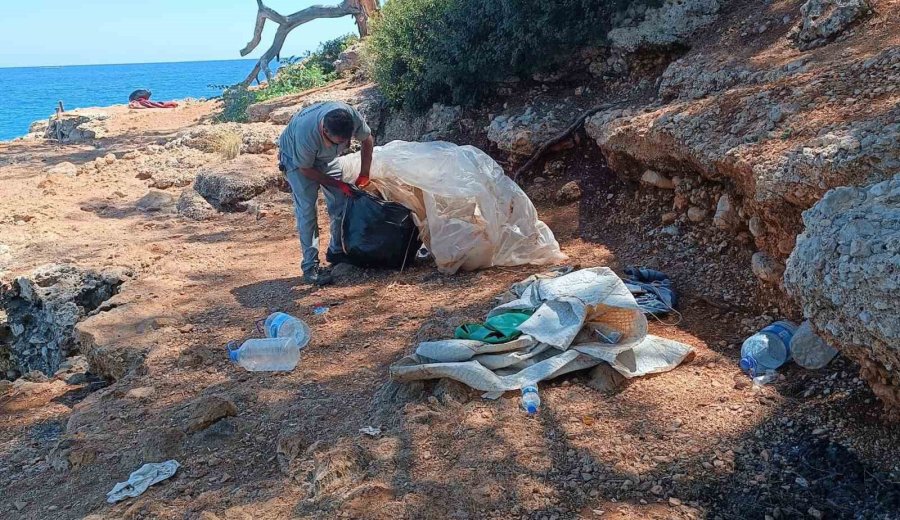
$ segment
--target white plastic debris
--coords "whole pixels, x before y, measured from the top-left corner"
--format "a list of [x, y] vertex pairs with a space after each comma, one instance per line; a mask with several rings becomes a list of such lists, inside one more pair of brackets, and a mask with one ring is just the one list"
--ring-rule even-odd
[[175, 474], [180, 465], [176, 460], [170, 460], [160, 463], [146, 463], [130, 475], [128, 481], [117, 483], [110, 492], [107, 493], [107, 503], [114, 503], [132, 497], [137, 497], [146, 491], [150, 486], [167, 479]]
[[372, 437], [377, 437], [381, 435], [382, 429], [370, 426], [365, 427], [360, 429], [359, 432]]
[[[445, 340], [420, 343], [415, 354], [402, 359], [389, 368], [392, 379], [403, 382], [426, 379], [451, 378], [486, 393], [485, 398], [497, 398], [502, 392], [519, 389], [526, 385], [554, 378], [567, 373], [592, 367], [605, 362], [627, 378], [668, 371], [679, 365], [692, 350], [687, 344], [647, 334], [647, 319], [623, 281], [610, 268], [598, 267], [571, 272], [558, 271], [549, 275], [533, 276], [514, 285], [501, 299], [503, 303], [489, 312], [488, 316], [513, 311], [533, 312], [532, 316], [517, 328], [524, 334], [513, 341], [502, 344], [489, 344], [468, 340]], [[597, 330], [616, 333], [616, 344], [598, 341]]]

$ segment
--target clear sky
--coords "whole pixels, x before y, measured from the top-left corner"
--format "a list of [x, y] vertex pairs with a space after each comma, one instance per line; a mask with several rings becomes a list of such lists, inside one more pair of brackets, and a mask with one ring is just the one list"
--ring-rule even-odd
[[[255, 0], [3, 0], [0, 4], [0, 67], [88, 64], [110, 64], [232, 59], [240, 58], [239, 50], [244, 47], [252, 35], [257, 7]], [[317, 46], [319, 42], [356, 31], [353, 17], [316, 20], [296, 28], [288, 38], [281, 56], [298, 55]], [[286, 15], [313, 4], [336, 4], [340, 0], [266, 0], [267, 5]], [[276, 26], [268, 21], [261, 45], [247, 58], [258, 57], [269, 47]]]

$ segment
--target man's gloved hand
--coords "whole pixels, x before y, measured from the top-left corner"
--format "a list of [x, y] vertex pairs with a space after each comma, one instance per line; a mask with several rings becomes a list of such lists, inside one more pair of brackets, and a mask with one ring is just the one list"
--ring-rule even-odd
[[355, 183], [357, 187], [363, 188], [369, 184], [370, 180], [368, 175], [362, 176], [364, 175], [360, 175], [357, 179]]
[[353, 189], [350, 184], [341, 182], [338, 187], [345, 197], [352, 198], [355, 196]]

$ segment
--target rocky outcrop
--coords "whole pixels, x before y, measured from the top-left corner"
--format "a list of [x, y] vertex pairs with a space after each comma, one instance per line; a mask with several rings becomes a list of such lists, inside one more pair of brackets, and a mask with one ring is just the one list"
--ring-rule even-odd
[[[864, 60], [843, 64], [842, 68], [824, 67], [814, 70], [816, 81], [809, 81], [808, 73], [784, 74], [775, 82], [740, 86], [721, 92], [707, 91], [729, 83], [703, 86], [704, 99], [679, 89], [696, 89], [697, 81], [669, 83], [675, 102], [646, 111], [614, 111], [598, 114], [586, 122], [587, 132], [603, 150], [612, 168], [624, 176], [636, 179], [647, 169], [682, 177], [699, 176], [728, 186], [729, 198], [719, 217], [729, 216], [729, 227], [735, 231], [746, 227], [752, 232], [758, 249], [780, 262], [790, 253], [794, 238], [801, 230], [800, 214], [834, 186], [866, 184], [889, 178], [900, 166], [900, 106], [896, 102], [900, 48], [890, 48]], [[810, 115], [831, 99], [847, 108], [829, 118], [818, 116], [814, 125], [810, 125]], [[701, 76], [709, 62], [697, 61], [694, 76]], [[689, 71], [689, 62], [672, 66]], [[864, 109], [874, 103], [883, 108], [876, 110]]]
[[806, 230], [798, 237], [796, 247], [788, 260], [784, 280], [787, 288], [803, 306], [804, 312], [823, 339], [860, 363], [862, 376], [868, 381], [876, 394], [900, 417], [900, 308], [897, 297], [900, 290], [900, 173], [891, 179], [866, 187], [842, 187], [830, 191], [815, 205], [802, 216]]
[[29, 275], [16, 278], [11, 284], [0, 288], [0, 305], [5, 311], [11, 336], [8, 346], [9, 356], [19, 374], [37, 370], [51, 376], [58, 370], [65, 358], [77, 350], [74, 329], [76, 324], [115, 294], [130, 274], [125, 270], [111, 269], [100, 271], [79, 268], [71, 265], [61, 265], [51, 264], [37, 269]]
[[199, 150], [208, 153], [220, 153], [224, 141], [229, 139], [233, 136], [238, 136], [241, 142], [240, 153], [245, 154], [261, 154], [277, 148], [277, 141], [282, 129], [273, 125], [262, 123], [251, 123], [247, 124], [235, 123], [223, 123], [225, 124], [207, 125], [194, 127], [184, 132], [175, 139], [166, 144], [167, 148], [183, 146]]
[[187, 219], [199, 221], [207, 220], [213, 218], [217, 213], [216, 209], [201, 195], [195, 191], [194, 187], [189, 187], [183, 190], [176, 203], [176, 210], [179, 215]]
[[509, 153], [515, 159], [526, 158], [535, 152], [539, 146], [557, 135], [568, 125], [568, 121], [557, 115], [556, 111], [551, 107], [536, 107], [530, 106], [522, 110], [510, 111], [499, 115], [494, 118], [486, 129], [488, 139], [500, 149]]
[[264, 157], [254, 156], [241, 156], [235, 159], [213, 166], [204, 168], [198, 173], [194, 183], [194, 190], [213, 206], [222, 211], [242, 211], [246, 209], [244, 203], [259, 195], [268, 189], [280, 185], [282, 176], [274, 161]]
[[60, 117], [53, 116], [47, 123], [47, 127], [43, 127], [43, 122], [36, 122], [39, 126], [31, 125], [36, 128], [45, 128], [43, 136], [47, 139], [57, 140], [62, 143], [77, 143], [88, 142], [106, 135], [105, 121], [109, 118], [108, 114], [98, 111], [82, 110], [63, 113]]
[[357, 109], [367, 122], [376, 136], [383, 123], [383, 115], [386, 110], [386, 103], [383, 96], [376, 86], [370, 85], [365, 87], [343, 90], [335, 89], [307, 94], [303, 93], [276, 98], [271, 100], [251, 105], [246, 112], [251, 122], [269, 122], [285, 126], [297, 112], [313, 104], [325, 101], [342, 101]]
[[77, 166], [70, 162], [66, 161], [67, 162], [62, 162], [51, 167], [47, 168], [46, 173], [49, 175], [59, 175], [73, 177], [77, 175], [79, 170]]
[[359, 69], [361, 62], [361, 44], [357, 43], [349, 47], [339, 54], [338, 59], [332, 63], [338, 75], [346, 72], [350, 72]]
[[139, 210], [148, 213], [154, 213], [166, 211], [174, 209], [175, 204], [175, 200], [173, 196], [163, 191], [157, 190], [151, 190], [135, 203], [135, 207]]
[[452, 139], [458, 129], [460, 117], [462, 112], [461, 107], [441, 105], [436, 103], [423, 115], [412, 115], [400, 112], [391, 112], [386, 118], [383, 132], [378, 139], [378, 145], [395, 140], [414, 141], [427, 141], [448, 140]]
[[855, 22], [872, 11], [867, 0], [809, 0], [800, 8], [801, 16], [800, 23], [791, 34], [792, 39], [801, 50], [806, 50], [818, 47], [826, 44], [837, 37]]
[[[660, 7], [648, 9], [636, 2], [622, 15], [618, 17], [623, 19], [608, 34], [611, 46], [615, 49], [627, 52], [632, 52], [642, 48], [653, 47], [668, 47], [684, 43], [689, 36], [697, 30], [710, 24], [716, 20], [720, 5], [719, 0], [665, 0]], [[642, 17], [639, 11], [644, 11]]]

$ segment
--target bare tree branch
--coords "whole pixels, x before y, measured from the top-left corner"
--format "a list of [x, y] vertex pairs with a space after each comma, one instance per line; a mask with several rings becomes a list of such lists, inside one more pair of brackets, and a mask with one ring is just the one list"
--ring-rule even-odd
[[350, 15], [355, 17], [361, 36], [366, 36], [368, 29], [367, 18], [378, 9], [380, 3], [376, 0], [343, 0], [340, 4], [331, 6], [315, 5], [285, 16], [266, 6], [262, 0], [257, 0], [258, 12], [252, 40], [240, 51], [241, 56], [245, 56], [257, 48], [261, 40], [266, 21], [270, 20], [278, 25], [272, 44], [257, 62], [254, 68], [244, 81], [243, 85], [248, 85], [258, 79], [259, 72], [263, 72], [269, 81], [273, 76], [268, 64], [279, 55], [289, 33], [298, 26], [313, 20], [323, 18], [337, 18]]

